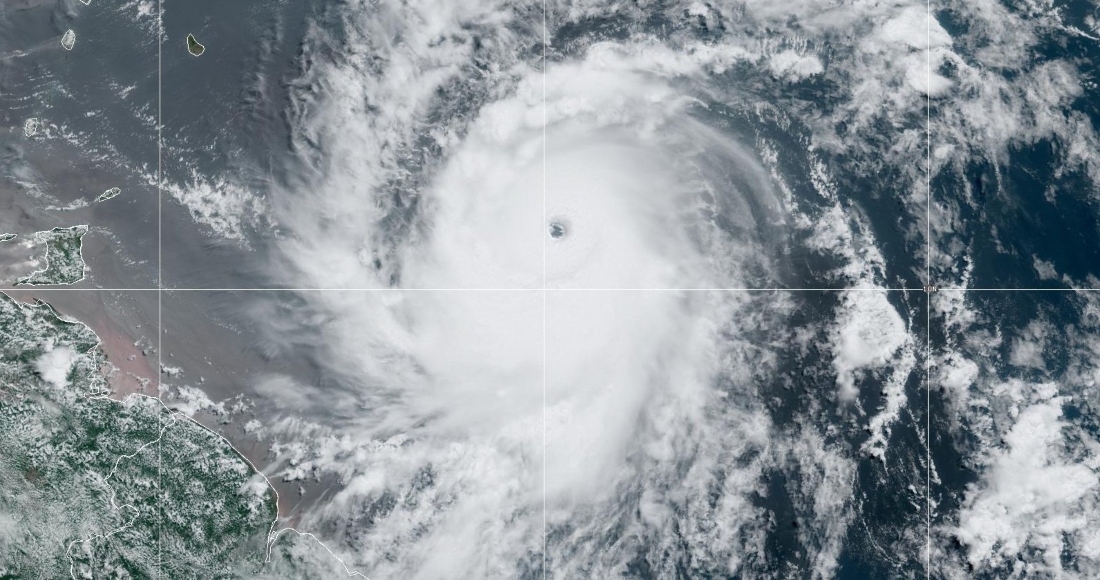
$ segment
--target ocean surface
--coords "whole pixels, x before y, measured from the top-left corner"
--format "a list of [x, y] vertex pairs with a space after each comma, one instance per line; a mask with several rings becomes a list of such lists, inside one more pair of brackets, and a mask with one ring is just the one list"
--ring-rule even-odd
[[[280, 1], [275, 2], [18, 0], [0, 5], [0, 235], [0, 283], [20, 302], [40, 298], [101, 335], [116, 400], [134, 392], [152, 395], [225, 437], [278, 491], [279, 524], [314, 534], [314, 548], [277, 546], [265, 577], [326, 577], [334, 568], [379, 578], [1092, 578], [1100, 574], [1100, 445], [1095, 383], [1100, 377], [1100, 139], [1095, 77], [1100, 11], [1092, 2], [750, 2]], [[15, 279], [45, 266], [33, 233], [85, 223], [83, 280], [67, 287], [14, 287]], [[198, 58], [185, 49], [189, 33], [207, 48]], [[77, 36], [71, 51], [59, 41], [70, 28]], [[119, 197], [91, 202], [113, 186]]]

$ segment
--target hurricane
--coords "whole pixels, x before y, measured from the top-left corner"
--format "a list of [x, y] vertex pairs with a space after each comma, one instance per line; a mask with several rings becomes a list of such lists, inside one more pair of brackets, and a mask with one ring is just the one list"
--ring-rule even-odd
[[[21, 42], [0, 40], [0, 102], [10, 105], [10, 144], [1, 156], [0, 269], [19, 299], [40, 298], [24, 286], [72, 283], [68, 290], [141, 295], [125, 333], [111, 316], [86, 316], [110, 365], [52, 335], [26, 372], [59, 389], [77, 383], [62, 370], [115, 365], [114, 395], [145, 392], [221, 436], [248, 465], [237, 463], [256, 519], [268, 500], [276, 521], [238, 548], [252, 559], [215, 558], [226, 577], [459, 579], [508, 578], [1092, 578], [1100, 574], [1100, 450], [1095, 389], [1099, 349], [1100, 165], [1095, 67], [1100, 51], [1100, 8], [1086, 1], [608, 0], [281, 0], [265, 6], [128, 2], [108, 7], [96, 2], [62, 9], [27, 5], [43, 22], [24, 29], [0, 7], [0, 25]], [[85, 23], [93, 17], [135, 40], [133, 55], [111, 47]], [[46, 317], [52, 309], [7, 305], [5, 312]], [[58, 312], [92, 307], [58, 292]]]
[[[995, 80], [1050, 27], [1065, 26], [1054, 11], [1038, 18], [990, 2], [930, 10], [923, 4], [619, 3], [348, 3], [324, 10], [304, 37], [305, 56], [287, 97], [288, 155], [264, 187], [265, 214], [280, 235], [261, 241], [281, 284], [298, 288], [316, 322], [269, 331], [281, 349], [323, 342], [313, 356], [331, 377], [324, 389], [280, 380], [265, 396], [309, 397], [305, 412], [280, 419], [273, 429], [289, 441], [276, 449], [289, 477], [334, 476], [340, 488], [301, 517], [377, 577], [814, 577], [845, 577], [857, 570], [905, 578], [914, 563], [936, 576], [1015, 568], [996, 557], [1002, 541], [983, 483], [944, 493], [928, 443], [927, 359], [963, 355], [928, 349], [925, 282], [967, 285], [977, 234], [960, 225], [967, 201], [935, 194], [983, 163], [997, 168], [1021, 144], [1057, 136], [1083, 145], [1065, 150], [1065, 164], [1094, 171], [1084, 145], [1096, 137], [1072, 117], [1044, 116], [1042, 105], [1073, 97], [1079, 77], [1064, 62], [1037, 63], [1012, 82]], [[957, 504], [955, 515], [926, 521], [938, 501]]]
[[[782, 290], [822, 279], [818, 286], [859, 286], [833, 306], [843, 321], [799, 330], [807, 340], [815, 332], [836, 343], [839, 380], [791, 407], [814, 415], [818, 401], [838, 401], [844, 415], [862, 415], [855, 375], [912, 372], [914, 343], [898, 309], [887, 301], [885, 263], [856, 208], [841, 203], [805, 126], [753, 92], [814, 78], [823, 66], [806, 41], [786, 46], [714, 42], [722, 13], [691, 7], [673, 28], [635, 20], [647, 11], [610, 17], [593, 7], [548, 7], [557, 29], [521, 17], [519, 6], [349, 6], [333, 17], [345, 47], [358, 47], [306, 70], [294, 108], [289, 178], [272, 182], [267, 202], [282, 234], [269, 250], [304, 300], [323, 317], [321, 365], [338, 375], [339, 395], [312, 393], [344, 408], [339, 422], [286, 419], [279, 427], [288, 437], [324, 442], [281, 449], [296, 476], [319, 470], [339, 478], [341, 490], [302, 519], [353, 544], [362, 567], [387, 577], [463, 577], [766, 576], [792, 564], [766, 552], [778, 534], [803, 547], [798, 566], [820, 578], [835, 573], [856, 482], [856, 461], [821, 432], [775, 421], [767, 399], [780, 396], [801, 353], [783, 345], [804, 298]], [[804, 528], [793, 531], [770, 515], [775, 478], [788, 478]], [[882, 439], [900, 405], [893, 400], [871, 429]], [[309, 411], [330, 416], [331, 406], [314, 403]], [[787, 164], [803, 173], [787, 179]]]

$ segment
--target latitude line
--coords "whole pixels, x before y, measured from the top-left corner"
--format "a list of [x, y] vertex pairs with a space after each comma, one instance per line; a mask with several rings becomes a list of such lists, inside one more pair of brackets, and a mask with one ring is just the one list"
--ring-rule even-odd
[[[359, 287], [337, 288], [244, 287], [240, 288], [104, 288], [94, 287], [84, 288], [33, 286], [0, 287], [0, 292], [8, 293], [61, 292], [114, 292], [118, 293], [137, 292], [227, 292], [352, 292], [375, 293], [404, 292], [534, 292], [538, 291], [557, 292], [915, 292], [925, 292], [924, 288], [894, 287], [736, 287], [690, 288], [615, 288], [611, 287], [579, 288], [476, 288], [363, 288]], [[1100, 292], [1100, 288], [1001, 288], [937, 287], [935, 292], [1016, 292], [1027, 293], [1038, 292], [1067, 293]]]
[[[757, 287], [670, 288], [592, 287], [562, 288], [544, 287], [522, 288], [513, 287], [507, 288], [353, 288], [297, 288], [279, 287], [265, 288], [259, 287], [245, 288], [60, 288], [29, 286], [25, 287], [0, 288], [0, 292], [116, 292], [120, 293], [131, 292], [268, 292], [360, 292], [367, 293], [422, 292], [442, 293], [453, 292], [636, 292], [838, 292], [925, 292], [920, 288], [892, 287], [811, 288]], [[944, 289], [939, 290], [959, 290], [966, 291], [968, 289]], [[1077, 290], [1064, 289], [1068, 292]]]

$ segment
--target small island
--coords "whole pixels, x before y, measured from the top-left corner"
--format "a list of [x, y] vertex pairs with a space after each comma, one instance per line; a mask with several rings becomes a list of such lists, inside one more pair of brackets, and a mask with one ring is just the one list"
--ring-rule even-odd
[[186, 40], [187, 44], [187, 48], [190, 54], [197, 57], [204, 53], [205, 49], [204, 45], [203, 45], [197, 41], [193, 34], [188, 33]]
[[87, 225], [79, 225], [69, 228], [55, 228], [49, 231], [36, 232], [35, 238], [38, 243], [44, 243], [46, 247], [46, 267], [16, 281], [16, 285], [65, 285], [79, 283], [84, 277], [85, 263], [82, 257], [82, 239], [89, 229]]
[[113, 187], [105, 191], [94, 199], [94, 203], [98, 203], [106, 201], [112, 199], [117, 196], [121, 193], [121, 189], [117, 187]]
[[75, 44], [75, 40], [76, 36], [74, 31], [71, 28], [64, 33], [62, 37], [61, 42], [62, 47], [66, 50], [72, 50]]
[[9, 241], [16, 238], [16, 234], [6, 233], [2, 234], [0, 234], [0, 242], [4, 242]]
[[24, 131], [25, 137], [30, 137], [36, 135], [39, 131], [41, 124], [38, 118], [28, 118], [24, 123]]

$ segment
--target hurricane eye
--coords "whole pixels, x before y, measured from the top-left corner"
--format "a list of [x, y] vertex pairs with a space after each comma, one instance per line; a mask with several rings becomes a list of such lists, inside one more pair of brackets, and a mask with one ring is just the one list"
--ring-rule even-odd
[[550, 236], [554, 239], [559, 239], [563, 238], [566, 234], [566, 228], [564, 224], [558, 221], [554, 221], [549, 224], [549, 232]]

